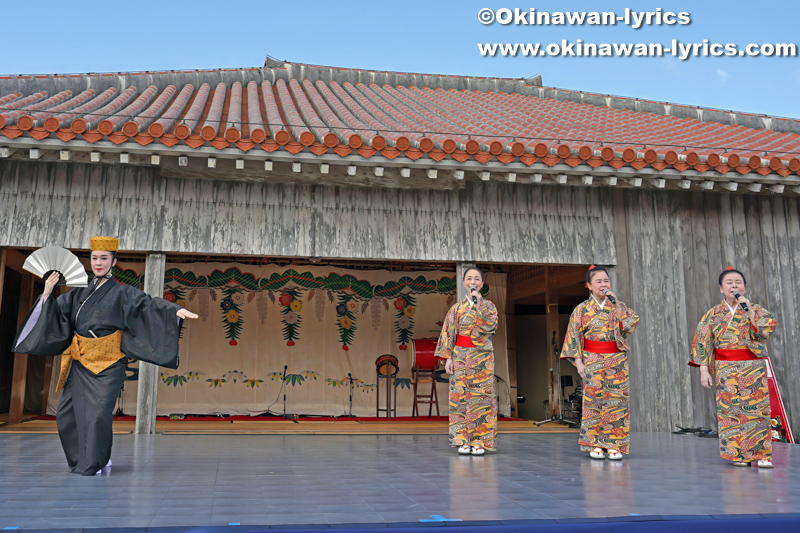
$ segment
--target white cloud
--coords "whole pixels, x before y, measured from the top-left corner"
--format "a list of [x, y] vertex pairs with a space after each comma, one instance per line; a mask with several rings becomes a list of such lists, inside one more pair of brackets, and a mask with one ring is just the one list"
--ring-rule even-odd
[[727, 81], [729, 77], [729, 73], [718, 68], [716, 72], [720, 80], [723, 85], [726, 84]]

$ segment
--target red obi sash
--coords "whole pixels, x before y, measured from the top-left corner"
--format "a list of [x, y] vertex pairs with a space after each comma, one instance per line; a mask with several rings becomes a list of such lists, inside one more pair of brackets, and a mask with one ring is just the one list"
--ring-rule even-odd
[[597, 341], [588, 339], [584, 339], [584, 351], [593, 352], [591, 353], [608, 354], [617, 353], [620, 351], [615, 341]]
[[760, 359], [748, 348], [726, 349], [715, 348], [715, 359], [722, 361], [742, 361]]
[[470, 336], [457, 335], [456, 346], [461, 347], [474, 348], [475, 346]]

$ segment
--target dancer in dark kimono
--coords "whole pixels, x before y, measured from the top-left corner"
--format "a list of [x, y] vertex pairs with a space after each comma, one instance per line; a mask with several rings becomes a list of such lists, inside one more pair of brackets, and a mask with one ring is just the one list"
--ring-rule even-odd
[[135, 288], [115, 282], [111, 272], [115, 264], [119, 241], [110, 237], [92, 237], [91, 242], [91, 267], [95, 276], [88, 287], [74, 289], [54, 299], [49, 297], [60, 277], [58, 273], [51, 274], [45, 282], [44, 292], [22, 325], [14, 344], [14, 352], [48, 356], [62, 355], [60, 376], [57, 389], [63, 391], [57, 410], [57, 426], [59, 435], [71, 472], [87, 476], [94, 475], [110, 462], [112, 442], [112, 411], [125, 379], [125, 356], [152, 359], [152, 353], [177, 354], [181, 319], [198, 316], [161, 298], [153, 298]]

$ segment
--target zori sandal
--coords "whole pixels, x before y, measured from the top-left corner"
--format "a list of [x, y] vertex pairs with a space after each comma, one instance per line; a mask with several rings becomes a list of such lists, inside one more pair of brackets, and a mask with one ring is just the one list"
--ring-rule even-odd
[[603, 449], [598, 447], [596, 447], [591, 450], [589, 455], [592, 459], [596, 459], [601, 460], [605, 459], [606, 455]]

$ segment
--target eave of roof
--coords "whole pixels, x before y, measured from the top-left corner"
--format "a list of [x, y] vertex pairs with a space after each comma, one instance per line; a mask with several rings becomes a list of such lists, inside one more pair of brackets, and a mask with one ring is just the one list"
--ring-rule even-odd
[[800, 123], [793, 120], [592, 94], [538, 86], [541, 81], [381, 72], [284, 63], [257, 69], [0, 77], [0, 157], [24, 149], [66, 152], [101, 152], [279, 160], [299, 158], [332, 164], [361, 164], [372, 166], [466, 168], [485, 173], [501, 169], [534, 177], [540, 174], [578, 176], [586, 184], [588, 176], [627, 175], [663, 180], [675, 178], [677, 186], [686, 188], [686, 182], [740, 181], [795, 185], [800, 173]]

